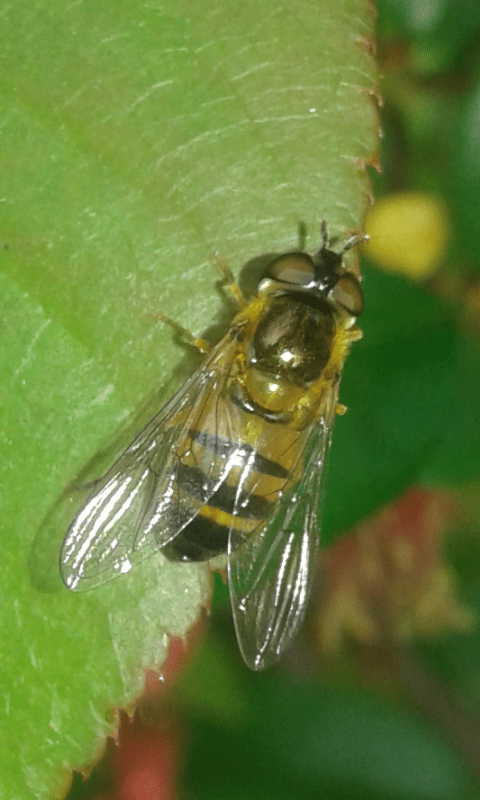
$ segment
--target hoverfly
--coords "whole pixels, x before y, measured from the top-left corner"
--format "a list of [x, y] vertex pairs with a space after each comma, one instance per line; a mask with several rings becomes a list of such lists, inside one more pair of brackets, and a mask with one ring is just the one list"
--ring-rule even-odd
[[313, 257], [300, 250], [285, 253], [270, 260], [255, 297], [247, 302], [229, 272], [230, 288], [238, 309], [226, 336], [211, 350], [203, 340], [189, 340], [208, 353], [202, 365], [133, 440], [106, 473], [92, 484], [90, 495], [70, 525], [61, 548], [60, 565], [63, 581], [71, 591], [89, 589], [131, 569], [132, 563], [159, 548], [170, 560], [203, 561], [224, 553], [228, 555], [228, 579], [233, 617], [240, 651], [248, 666], [259, 671], [276, 661], [293, 640], [304, 617], [316, 565], [322, 473], [335, 415], [346, 410], [336, 402], [344, 359], [352, 342], [362, 337], [355, 323], [364, 306], [360, 282], [342, 264], [343, 254], [364, 238], [358, 234], [348, 239], [339, 253], [334, 251], [323, 222], [321, 248]]

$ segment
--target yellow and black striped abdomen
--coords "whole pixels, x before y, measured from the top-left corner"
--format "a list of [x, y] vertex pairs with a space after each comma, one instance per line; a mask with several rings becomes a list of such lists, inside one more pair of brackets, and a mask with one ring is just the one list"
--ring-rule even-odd
[[[169, 526], [180, 533], [163, 549], [168, 557], [183, 560], [207, 560], [227, 551], [230, 529], [233, 537], [233, 548], [237, 547], [270, 516], [286, 488], [297, 482], [295, 477], [301, 434], [267, 422], [260, 415], [248, 414], [242, 409], [232, 409], [228, 416], [231, 437], [223, 436], [224, 428], [218, 421], [227, 418], [225, 406], [219, 409], [218, 398], [215, 406], [216, 432], [210, 434], [212, 417], [207, 411], [202, 417], [203, 427], [189, 432], [183, 455], [179, 456], [174, 485], [175, 502], [171, 504]], [[221, 399], [220, 406], [229, 404]]]

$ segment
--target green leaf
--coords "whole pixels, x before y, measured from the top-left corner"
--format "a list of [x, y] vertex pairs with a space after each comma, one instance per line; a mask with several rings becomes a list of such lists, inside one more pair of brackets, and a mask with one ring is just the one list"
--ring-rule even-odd
[[[162, 664], [169, 633], [185, 634], [208, 595], [205, 567], [167, 564], [159, 555], [98, 591], [77, 596], [64, 590], [42, 595], [30, 584], [26, 564], [39, 553], [30, 549], [39, 523], [74, 476], [155, 386], [165, 383], [183, 356], [170, 334], [152, 320], [151, 312], [163, 310], [197, 332], [214, 322], [222, 306], [214, 291], [211, 252], [218, 249], [235, 270], [253, 256], [295, 246], [299, 220], [306, 222], [316, 245], [319, 218], [327, 219], [332, 234], [359, 227], [368, 195], [363, 165], [373, 157], [377, 133], [376, 110], [368, 94], [375, 89], [375, 68], [367, 46], [373, 19], [365, 0], [302, 0], [293, 7], [267, 2], [125, 4], [115, 2], [72, 4], [41, 0], [4, 7], [0, 32], [2, 63], [2, 194], [0, 240], [2, 303], [2, 581], [2, 729], [0, 794], [10, 800], [45, 797], [67, 780], [67, 769], [90, 762], [115, 724], [107, 710], [130, 701], [142, 687], [142, 667]], [[57, 533], [45, 546], [44, 559], [56, 570]]]
[[426, 0], [379, 0], [379, 30], [384, 36], [389, 34], [392, 39], [401, 35], [409, 40], [409, 68], [420, 75], [425, 74], [430, 75], [457, 69], [467, 61], [467, 55], [477, 44], [480, 27], [479, 7], [475, 0], [437, 0], [433, 3]]
[[336, 420], [328, 476], [322, 539], [325, 544], [397, 496], [417, 479], [448, 431], [448, 421], [456, 411], [454, 400], [457, 383], [458, 337], [452, 309], [402, 277], [390, 275], [364, 267], [364, 285], [367, 301], [362, 323], [365, 338], [353, 348], [346, 365], [340, 391], [340, 400], [348, 406], [347, 415]]
[[452, 211], [456, 225], [460, 252], [465, 249], [470, 256], [469, 267], [478, 273], [480, 259], [480, 200], [478, 188], [480, 180], [480, 144], [478, 134], [480, 123], [480, 80], [477, 79], [458, 118], [458, 127], [454, 134], [457, 144], [454, 154], [453, 167], [453, 198]]
[[477, 336], [465, 334], [458, 341], [457, 361], [452, 364], [451, 378], [454, 391], [451, 403], [445, 414], [443, 429], [438, 441], [438, 445], [432, 453], [431, 458], [426, 461], [421, 477], [424, 483], [436, 485], [460, 485], [477, 479], [480, 474], [480, 417], [477, 410], [480, 393], [480, 342]]
[[186, 797], [218, 799], [226, 797], [238, 800], [313, 798], [361, 800], [458, 800], [473, 800], [478, 791], [469, 772], [433, 728], [370, 694], [342, 689], [331, 690], [314, 684], [270, 680], [262, 682], [257, 676], [252, 676], [248, 720], [242, 719], [237, 725], [212, 723], [204, 718], [192, 721], [184, 777]]

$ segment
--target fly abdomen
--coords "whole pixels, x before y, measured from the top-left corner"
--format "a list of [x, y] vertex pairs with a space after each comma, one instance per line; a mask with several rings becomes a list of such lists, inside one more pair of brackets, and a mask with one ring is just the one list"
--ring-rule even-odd
[[232, 486], [225, 482], [220, 482], [205, 477], [198, 467], [192, 467], [181, 462], [177, 475], [177, 480], [180, 486], [187, 491], [192, 498], [206, 504], [210, 508], [227, 514], [233, 517], [235, 515], [247, 520], [256, 520], [265, 518], [271, 509], [271, 504], [263, 497], [254, 494], [246, 495], [241, 493], [237, 486]]
[[[163, 550], [166, 555], [173, 559], [198, 561], [207, 560], [217, 555], [227, 552], [230, 530], [233, 538], [232, 547], [236, 548], [261, 523], [269, 516], [274, 507], [274, 503], [259, 494], [244, 492], [235, 484], [228, 483], [228, 479], [239, 471], [232, 468], [219, 478], [212, 478], [205, 476], [199, 467], [180, 461], [177, 469], [175, 490], [178, 498], [177, 507], [169, 513], [177, 516], [177, 520], [169, 519], [169, 525], [181, 529], [179, 533]], [[283, 474], [283, 466], [258, 457], [256, 469], [262, 464], [274, 472]], [[229, 448], [234, 451], [235, 445], [222, 439], [218, 444], [224, 451]], [[203, 445], [215, 443], [217, 437], [208, 437], [211, 441], [200, 435]], [[197, 510], [188, 523], [182, 527], [182, 517], [190, 516], [194, 508]]]
[[199, 514], [170, 542], [161, 550], [170, 560], [191, 561], [205, 561], [227, 552], [228, 544], [229, 528], [222, 524], [209, 520]]
[[218, 435], [211, 435], [203, 431], [196, 430], [190, 432], [191, 439], [196, 442], [206, 449], [214, 453], [215, 457], [219, 457], [227, 459], [243, 460], [251, 464], [251, 468], [263, 474], [279, 478], [287, 478], [289, 473], [287, 469], [281, 464], [263, 456], [251, 445], [232, 442]]

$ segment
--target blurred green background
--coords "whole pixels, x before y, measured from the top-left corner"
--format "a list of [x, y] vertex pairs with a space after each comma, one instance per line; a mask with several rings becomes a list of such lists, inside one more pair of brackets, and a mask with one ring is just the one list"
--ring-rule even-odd
[[[303, 636], [278, 668], [256, 676], [242, 664], [231, 629], [226, 588], [218, 577], [208, 631], [172, 692], [157, 702], [150, 700], [136, 724], [154, 738], [168, 723], [181, 733], [176, 761], [164, 760], [178, 780], [178, 797], [214, 800], [317, 798], [324, 800], [463, 800], [480, 796], [480, 534], [480, 5], [474, 0], [379, 0], [377, 25], [382, 97], [380, 171], [370, 170], [377, 205], [366, 223], [371, 239], [361, 260], [367, 306], [361, 323], [366, 337], [347, 362], [340, 399], [349, 406], [347, 418], [336, 423], [325, 512], [324, 545], [336, 538], [340, 529], [368, 520], [359, 531], [328, 549], [322, 563], [322, 579]], [[102, 763], [85, 785], [77, 776], [68, 799], [116, 795], [112, 785], [119, 775], [118, 754]], [[381, 518], [368, 516], [388, 501], [391, 505]]]

